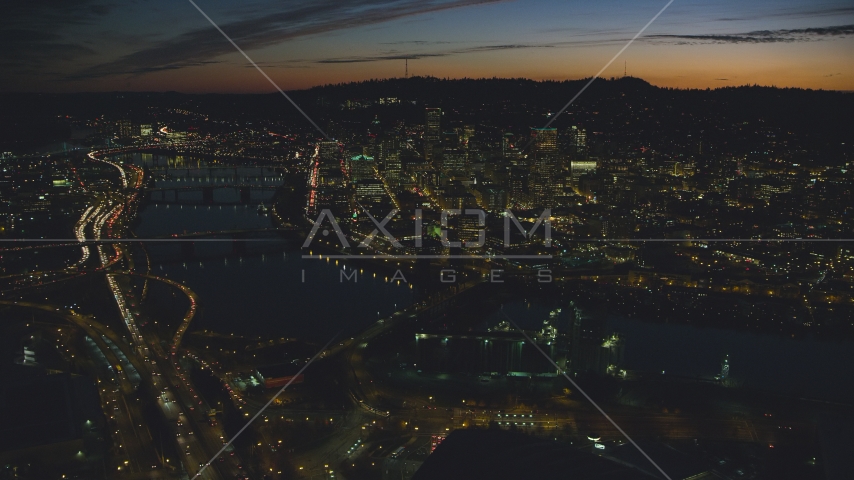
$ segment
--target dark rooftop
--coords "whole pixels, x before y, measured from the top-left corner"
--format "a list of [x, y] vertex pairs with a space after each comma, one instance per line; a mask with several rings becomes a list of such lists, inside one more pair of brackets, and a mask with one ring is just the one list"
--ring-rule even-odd
[[3, 381], [0, 393], [0, 409], [3, 413], [0, 422], [0, 452], [74, 440], [82, 438], [84, 422], [88, 420], [97, 421], [100, 414], [98, 394], [96, 388], [87, 378], [63, 373], [52, 375], [39, 375], [12, 381]]
[[451, 433], [426, 460], [412, 480], [471, 480], [475, 479], [508, 480], [530, 479], [593, 480], [647, 480], [655, 478], [630, 467], [621, 465], [563, 443], [519, 433], [495, 429], [483, 430], [457, 430]]
[[302, 366], [291, 363], [285, 363], [283, 364], [279, 364], [260, 366], [256, 368], [257, 372], [265, 379], [295, 376]]

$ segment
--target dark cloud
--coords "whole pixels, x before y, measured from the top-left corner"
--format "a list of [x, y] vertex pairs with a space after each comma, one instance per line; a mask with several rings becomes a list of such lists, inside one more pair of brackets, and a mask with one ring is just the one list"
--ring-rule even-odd
[[413, 40], [407, 41], [383, 42], [379, 43], [382, 45], [426, 45], [449, 44], [456, 42], [444, 41], [435, 41]]
[[[310, 68], [310, 66], [305, 64], [306, 60], [284, 60], [286, 61], [272, 62], [256, 62], [257, 66], [263, 69], [276, 68], [290, 69], [295, 68]], [[245, 68], [249, 68], [254, 69], [255, 65], [248, 62], [242, 66]]]
[[431, 52], [397, 53], [368, 56], [358, 56], [331, 58], [316, 60], [313, 63], [328, 64], [351, 63], [361, 63], [391, 60], [414, 59], [449, 56], [469, 53], [495, 51], [501, 51], [521, 49], [546, 48], [551, 48], [557, 46], [556, 44], [500, 44], [498, 45], [491, 45], [477, 46], [443, 51]]
[[647, 40], [670, 42], [683, 45], [687, 44], [712, 43], [781, 43], [814, 41], [826, 37], [834, 37], [854, 34], [854, 25], [841, 25], [836, 26], [795, 29], [765, 30], [731, 34], [703, 34], [681, 35], [650, 35], [643, 38]]
[[176, 70], [191, 67], [202, 66], [210, 64], [214, 64], [221, 63], [221, 61], [211, 60], [205, 61], [189, 61], [146, 67], [141, 67], [134, 71], [127, 73], [140, 74], [171, 70]]
[[503, 45], [492, 45], [472, 47], [460, 52], [486, 51], [503, 50], [527, 49], [534, 48], [550, 48], [556, 46], [551, 44], [536, 44], [532, 45], [520, 44], [507, 44]]
[[[766, 30], [732, 34], [661, 35], [651, 35], [643, 38], [648, 41], [684, 45], [704, 43], [769, 43], [811, 41], [825, 37], [845, 36], [854, 33], [854, 25], [843, 25], [841, 26], [819, 27], [799, 29]], [[327, 58], [316, 60], [299, 60], [303, 62], [325, 64], [360, 63], [394, 60], [439, 57], [481, 52], [524, 49], [536, 49], [560, 47], [604, 45], [618, 43], [625, 43], [628, 38], [613, 38], [589, 40], [584, 39], [532, 44], [500, 44], [448, 49], [443, 50], [402, 52], [396, 51], [373, 55], [352, 56]], [[392, 42], [388, 44], [412, 44], [419, 47], [429, 42], [407, 41], [405, 42]], [[582, 34], [573, 36], [583, 37], [588, 35]], [[728, 79], [715, 79], [719, 81], [728, 81]]]
[[70, 27], [93, 24], [111, 11], [114, 7], [112, 3], [96, 0], [34, 0], [18, 2], [4, 2], [0, 19], [0, 65], [9, 70], [23, 70], [32, 72], [47, 64], [76, 59], [83, 56], [94, 54], [94, 50], [82, 44], [76, 39], [66, 37], [63, 31]]
[[403, 54], [368, 56], [360, 56], [336, 58], [332, 58], [317, 60], [313, 63], [326, 64], [357, 63], [361, 63], [392, 60], [415, 59], [434, 57], [440, 57], [450, 55], [449, 53], [422, 53], [420, 54], [411, 54], [409, 55]]
[[[303, 0], [286, 4], [277, 3], [267, 10], [257, 10], [247, 18], [231, 21], [219, 18], [211, 12], [206, 12], [244, 51], [276, 45], [291, 39], [385, 22], [406, 17], [455, 8], [491, 3], [501, 0], [358, 0], [344, 2], [340, 0]], [[124, 56], [116, 60], [90, 67], [70, 77], [76, 79], [142, 73], [210, 60], [234, 51], [234, 47], [199, 15], [199, 28]], [[197, 14], [188, 3], [188, 14]]]
[[770, 18], [803, 18], [823, 16], [840, 16], [854, 13], [854, 7], [848, 6], [843, 7], [811, 8], [813, 7], [800, 8], [771, 12], [764, 11], [753, 15], [747, 15], [739, 17], [727, 17], [715, 19], [717, 21], [727, 22], [757, 20], [764, 20]]
[[30, 0], [18, 2], [4, 2], [1, 24], [13, 26], [25, 26], [30, 28], [41, 27], [56, 27], [64, 25], [86, 25], [110, 13], [116, 6], [115, 2], [102, 0]]

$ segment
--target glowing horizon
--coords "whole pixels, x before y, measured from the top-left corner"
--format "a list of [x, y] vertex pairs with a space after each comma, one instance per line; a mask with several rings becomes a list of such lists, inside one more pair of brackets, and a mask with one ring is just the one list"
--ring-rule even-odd
[[[443, 78], [526, 78], [534, 80], [575, 80], [592, 77], [667, 1], [661, 0], [617, 0], [591, 5], [548, 0], [522, 1], [472, 0], [359, 0], [343, 3], [333, 0], [281, 2], [254, 0], [231, 6], [212, 0], [197, 0], [198, 5], [285, 91], [322, 85], [404, 77], [404, 58], [409, 58], [409, 75]], [[15, 5], [1, 22], [8, 33], [0, 60], [6, 72], [0, 80], [0, 92], [174, 91], [188, 93], [267, 93], [275, 90], [188, 2], [156, 0], [142, 4], [116, 6], [97, 0], [69, 0], [60, 7]], [[706, 89], [726, 86], [757, 85], [834, 90], [854, 90], [854, 66], [849, 59], [854, 47], [854, 7], [840, 1], [803, 5], [791, 0], [769, 0], [758, 2], [678, 0], [600, 76], [606, 78], [623, 76], [625, 62], [628, 74], [660, 87]]]

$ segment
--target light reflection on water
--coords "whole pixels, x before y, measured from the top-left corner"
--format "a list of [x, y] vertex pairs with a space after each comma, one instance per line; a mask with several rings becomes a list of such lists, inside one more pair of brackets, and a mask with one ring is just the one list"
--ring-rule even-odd
[[[365, 270], [356, 280], [341, 280], [340, 273], [346, 264], [336, 265], [314, 259], [302, 259], [298, 244], [287, 245], [276, 238], [261, 243], [253, 242], [245, 247], [247, 251], [235, 252], [233, 240], [225, 239], [221, 242], [195, 242], [190, 256], [180, 244], [148, 244], [155, 274], [182, 281], [200, 295], [201, 311], [193, 328], [205, 328], [225, 333], [297, 337], [323, 343], [340, 330], [350, 334], [363, 329], [378, 319], [412, 303], [415, 289], [404, 283], [400, 285], [386, 282], [383, 275]], [[216, 205], [220, 202], [237, 203], [240, 195], [236, 189], [216, 189], [214, 193], [214, 205], [201, 205], [202, 192], [182, 192], [180, 199], [194, 204], [150, 204], [140, 212], [135, 232], [141, 238], [167, 236], [175, 233], [265, 228], [273, 226], [269, 217], [258, 213], [255, 201], [245, 205]], [[150, 167], [168, 162], [175, 166], [175, 160], [155, 155], [142, 158], [136, 155], [136, 164], [145, 163]], [[269, 201], [272, 191], [252, 191], [253, 200]], [[262, 183], [269, 185], [270, 171], [265, 168]], [[252, 177], [252, 169], [240, 168], [239, 174]], [[189, 160], [190, 165], [204, 165]], [[185, 166], [189, 157], [182, 157]]]
[[[833, 341], [809, 337], [796, 339], [772, 333], [757, 333], [684, 324], [647, 322], [610, 315], [607, 319], [606, 333], [619, 332], [625, 339], [625, 368], [641, 372], [665, 372], [669, 375], [692, 377], [712, 377], [719, 372], [723, 355], [729, 355], [732, 377], [745, 387], [773, 391], [782, 394], [844, 402], [848, 403], [854, 396], [854, 384], [846, 381], [853, 346], [851, 341]], [[535, 302], [513, 302], [504, 306], [504, 311], [524, 329], [537, 329], [555, 306]], [[497, 312], [488, 317], [485, 324], [492, 327], [504, 318]]]

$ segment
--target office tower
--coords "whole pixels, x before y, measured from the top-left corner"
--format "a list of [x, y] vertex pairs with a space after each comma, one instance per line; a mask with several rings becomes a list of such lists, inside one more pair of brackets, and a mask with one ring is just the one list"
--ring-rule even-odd
[[441, 135], [440, 142], [443, 147], [450, 148], [456, 148], [461, 145], [461, 138], [460, 134], [456, 131], [444, 131]]
[[377, 166], [382, 172], [385, 180], [389, 187], [396, 189], [400, 184], [402, 165], [401, 158], [401, 138], [399, 133], [395, 131], [388, 131], [381, 136], [376, 146], [377, 156]]
[[436, 159], [436, 150], [440, 148], [441, 132], [441, 119], [442, 113], [440, 108], [425, 108], [424, 151], [425, 160], [429, 163], [434, 163]]
[[317, 153], [313, 158], [313, 163], [309, 180], [310, 191], [307, 212], [310, 216], [316, 215], [320, 210], [328, 208], [333, 210], [339, 216], [350, 209], [346, 186], [346, 178], [342, 163], [342, 151], [337, 141], [324, 141], [318, 145]]
[[446, 173], [464, 173], [467, 165], [467, 151], [457, 148], [447, 148], [443, 151], [442, 168]]
[[127, 119], [118, 120], [116, 125], [118, 137], [123, 138], [130, 138], [134, 136], [133, 125], [131, 121]]
[[386, 196], [385, 187], [381, 181], [374, 179], [367, 179], [354, 183], [354, 193], [357, 200], [361, 201], [365, 200], [370, 201], [376, 201], [381, 199]]
[[400, 186], [401, 182], [402, 169], [401, 154], [399, 150], [385, 154], [384, 165], [384, 173], [385, 179], [389, 187], [396, 190]]
[[441, 120], [442, 112], [440, 108], [425, 108], [425, 139], [429, 141], [438, 141], [441, 134]]
[[520, 168], [512, 168], [508, 179], [509, 201], [513, 204], [521, 204], [526, 202], [526, 194], [528, 187], [528, 177], [527, 172]]
[[570, 163], [570, 169], [572, 186], [573, 188], [578, 187], [580, 177], [586, 174], [595, 172], [598, 166], [597, 161], [579, 160], [572, 160]]
[[356, 155], [350, 157], [347, 162], [347, 170], [350, 183], [358, 182], [363, 180], [374, 179], [375, 177], [374, 167], [375, 163], [373, 158], [365, 155]]
[[400, 135], [396, 132], [386, 132], [381, 138], [377, 147], [377, 158], [378, 162], [383, 163], [386, 161], [387, 156], [400, 152], [401, 146], [401, 140]]
[[586, 130], [573, 125], [567, 133], [569, 140], [569, 152], [571, 160], [584, 160], [588, 158], [587, 137]]
[[556, 154], [557, 152], [557, 132], [556, 128], [531, 128], [532, 149], [535, 154], [537, 153]]
[[502, 149], [502, 159], [509, 161], [512, 165], [517, 165], [521, 156], [520, 147], [518, 144], [518, 140], [515, 134], [511, 133], [505, 133], [502, 137], [501, 143]]
[[492, 212], [502, 212], [507, 208], [508, 202], [508, 197], [507, 193], [504, 189], [488, 188], [484, 191], [482, 203], [485, 209]]
[[531, 147], [532, 158], [531, 163], [531, 171], [529, 179], [529, 188], [535, 205], [541, 207], [554, 207], [554, 200], [559, 183], [555, 181], [559, 170], [558, 166], [559, 158], [557, 146], [557, 130], [553, 128], [532, 128], [531, 133], [532, 142]]
[[475, 127], [472, 125], [465, 125], [462, 129], [460, 136], [460, 141], [464, 146], [468, 146], [469, 141], [475, 134]]
[[318, 185], [338, 183], [338, 179], [342, 176], [341, 153], [339, 145], [336, 141], [325, 141], [319, 143], [319, 154], [317, 166], [318, 170], [317, 181], [318, 179]]
[[465, 247], [467, 243], [472, 246], [476, 245], [480, 238], [481, 233], [485, 226], [476, 215], [467, 215], [463, 214], [455, 217], [455, 228], [458, 240], [462, 242]]
[[549, 208], [554, 207], [554, 191], [555, 189], [552, 177], [546, 174], [532, 172], [529, 177], [529, 189], [531, 196], [531, 200], [533, 203], [532, 207], [540, 207]]

